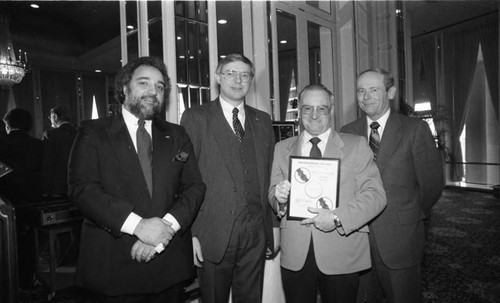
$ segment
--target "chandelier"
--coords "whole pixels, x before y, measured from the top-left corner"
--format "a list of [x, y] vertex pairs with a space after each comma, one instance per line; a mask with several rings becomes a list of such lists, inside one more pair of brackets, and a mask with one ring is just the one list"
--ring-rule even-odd
[[27, 55], [25, 51], [23, 58], [21, 50], [19, 50], [19, 54], [17, 59], [14, 51], [9, 29], [9, 24], [6, 16], [0, 15], [0, 87], [5, 88], [9, 88], [21, 82], [27, 70]]

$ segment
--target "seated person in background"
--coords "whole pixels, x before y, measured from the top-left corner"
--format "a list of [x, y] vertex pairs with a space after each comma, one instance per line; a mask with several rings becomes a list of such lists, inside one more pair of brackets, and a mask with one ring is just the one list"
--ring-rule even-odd
[[39, 202], [42, 196], [41, 187], [42, 142], [28, 134], [33, 125], [33, 120], [31, 115], [27, 110], [16, 108], [6, 113], [3, 120], [5, 124], [6, 135], [0, 138], [0, 160], [14, 170], [0, 179], [0, 194], [10, 200], [13, 205], [18, 205]]
[[42, 176], [42, 184], [44, 196], [52, 197], [64, 197], [67, 193], [67, 166], [70, 153], [74, 139], [77, 131], [75, 126], [71, 123], [70, 112], [66, 107], [62, 106], [51, 108], [49, 118], [51, 122], [52, 129], [46, 131], [43, 138], [43, 153]]

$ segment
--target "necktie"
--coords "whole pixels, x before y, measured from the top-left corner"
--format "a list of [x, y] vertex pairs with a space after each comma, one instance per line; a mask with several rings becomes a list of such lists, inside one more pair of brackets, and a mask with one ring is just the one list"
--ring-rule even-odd
[[311, 148], [309, 156], [313, 158], [322, 158], [321, 150], [319, 148], [317, 144], [322, 140], [317, 137], [314, 137], [310, 139], [310, 141], [312, 144], [312, 148]]
[[148, 188], [151, 196], [153, 192], [152, 185], [153, 187], [152, 176], [152, 141], [150, 136], [144, 126], [146, 122], [142, 119], [139, 119], [138, 123], [138, 127], [136, 135], [137, 141], [137, 150], [138, 156]]
[[239, 112], [238, 108], [234, 107], [232, 112], [233, 114], [233, 125], [234, 131], [237, 137], [239, 142], [241, 142], [244, 136], [244, 130], [240, 121], [238, 118], [238, 112]]
[[372, 122], [370, 125], [371, 131], [369, 143], [374, 155], [374, 160], [376, 161], [380, 145], [380, 135], [378, 131], [379, 126], [381, 125], [377, 122]]

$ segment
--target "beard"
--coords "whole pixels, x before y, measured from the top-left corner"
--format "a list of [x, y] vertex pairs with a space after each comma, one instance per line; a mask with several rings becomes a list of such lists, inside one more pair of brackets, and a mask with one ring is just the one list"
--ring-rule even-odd
[[141, 96], [131, 96], [126, 98], [125, 103], [125, 107], [134, 115], [138, 118], [146, 120], [151, 120], [156, 117], [161, 113], [162, 106], [162, 102], [154, 95], [145, 95]]

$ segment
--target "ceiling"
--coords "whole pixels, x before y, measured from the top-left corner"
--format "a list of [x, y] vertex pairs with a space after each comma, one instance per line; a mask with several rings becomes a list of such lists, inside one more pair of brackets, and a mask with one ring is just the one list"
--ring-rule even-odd
[[[0, 14], [6, 14], [10, 19], [10, 28], [15, 49], [21, 49], [27, 52], [30, 63], [35, 65], [92, 72], [97, 68], [107, 73], [115, 73], [121, 66], [120, 60], [121, 55], [119, 34], [120, 30], [119, 1], [8, 1], [2, 0], [0, 7]], [[452, 25], [484, 15], [498, 15], [499, 0], [473, 0], [467, 1], [422, 0], [418, 1], [403, 1], [412, 22], [412, 37], [418, 36], [448, 27]], [[218, 18], [223, 18], [222, 14], [231, 14], [232, 9], [218, 12]], [[30, 3], [37, 3], [41, 8], [35, 9], [30, 7]], [[239, 43], [229, 39], [225, 39], [235, 43]], [[232, 19], [229, 15], [225, 19]]]

